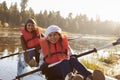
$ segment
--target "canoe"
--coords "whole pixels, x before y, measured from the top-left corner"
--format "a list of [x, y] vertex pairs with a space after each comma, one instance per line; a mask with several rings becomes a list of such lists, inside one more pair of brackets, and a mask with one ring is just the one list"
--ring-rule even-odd
[[[18, 62], [17, 71], [17, 75], [19, 75], [32, 71], [36, 69], [38, 67], [31, 67], [26, 63], [24, 59], [24, 55], [22, 53], [19, 57]], [[38, 72], [28, 75], [24, 77], [20, 78], [20, 80], [46, 80], [44, 76], [44, 75], [41, 74], [39, 70]]]

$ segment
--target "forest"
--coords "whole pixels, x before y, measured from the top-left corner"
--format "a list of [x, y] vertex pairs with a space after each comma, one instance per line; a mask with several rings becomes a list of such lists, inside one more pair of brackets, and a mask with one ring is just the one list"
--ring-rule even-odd
[[15, 27], [17, 28], [23, 25], [26, 19], [32, 17], [30, 18], [34, 18], [36, 21], [38, 26], [42, 28], [47, 28], [49, 25], [54, 24], [59, 26], [64, 30], [62, 31], [72, 32], [70, 33], [85, 34], [102, 35], [112, 35], [119, 36], [120, 32], [120, 24], [119, 22], [115, 22], [110, 20], [101, 21], [99, 17], [100, 16], [96, 16], [96, 17], [95, 21], [93, 18], [89, 19], [86, 14], [83, 14], [79, 13], [81, 14], [74, 16], [76, 17], [72, 17], [72, 13], [68, 13], [70, 14], [65, 18], [61, 16], [60, 11], [55, 12], [53, 11], [49, 11], [49, 13], [46, 9], [44, 12], [40, 11], [39, 13], [35, 13], [33, 9], [31, 7], [28, 9], [26, 9], [28, 0], [21, 0], [20, 7], [21, 7], [19, 10], [18, 5], [17, 3], [11, 4], [11, 5], [8, 9], [6, 1], [4, 1], [1, 3], [0, 4], [0, 28], [9, 27], [11, 28]]

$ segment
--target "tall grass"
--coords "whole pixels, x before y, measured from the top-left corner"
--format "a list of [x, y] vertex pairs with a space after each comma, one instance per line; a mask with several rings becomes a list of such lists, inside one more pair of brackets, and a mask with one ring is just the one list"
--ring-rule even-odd
[[99, 70], [103, 71], [104, 70], [99, 63], [88, 61], [90, 60], [81, 59], [81, 62], [88, 68], [92, 70], [98, 69]]
[[[102, 71], [104, 73], [108, 75], [111, 75], [107, 73], [109, 72], [107, 70], [110, 68], [108, 66], [114, 65], [117, 61], [119, 59], [119, 55], [115, 55], [118, 51], [118, 50], [114, 48], [114, 50], [112, 49], [108, 51], [109, 55], [108, 57], [104, 57], [104, 53], [103, 56], [100, 56], [96, 53], [91, 54], [93, 55], [89, 55], [93, 57], [89, 57], [85, 58], [87, 57], [81, 59], [80, 61], [89, 69], [93, 70], [97, 69]], [[95, 58], [95, 56], [96, 56], [96, 57]], [[89, 59], [88, 60], [88, 58], [89, 58]], [[112, 73], [112, 75], [113, 75], [113, 74]]]
[[117, 55], [116, 54], [118, 50], [116, 49], [112, 50], [111, 50], [107, 53], [109, 53], [109, 56], [107, 57], [101, 56], [103, 57], [99, 58], [99, 61], [104, 62], [108, 64], [112, 64], [116, 62], [118, 59]]

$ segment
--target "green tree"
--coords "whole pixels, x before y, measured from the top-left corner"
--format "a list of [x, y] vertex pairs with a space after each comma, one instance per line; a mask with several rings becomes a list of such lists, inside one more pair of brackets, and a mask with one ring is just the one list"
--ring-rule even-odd
[[0, 20], [3, 22], [1, 23], [7, 22], [8, 18], [8, 9], [6, 3], [6, 1], [5, 1], [1, 4], [0, 5]]
[[21, 0], [20, 7], [21, 5], [21, 13], [20, 14], [22, 19], [21, 23], [25, 23], [23, 22], [25, 21], [27, 17], [26, 16], [26, 12], [25, 8], [26, 10], [28, 0]]
[[20, 3], [21, 8], [21, 12], [24, 12], [27, 6], [27, 4], [28, 0], [21, 0], [21, 5]]
[[15, 3], [15, 4], [10, 6], [9, 12], [10, 14], [9, 19], [9, 23], [14, 26], [16, 26], [20, 24], [20, 16], [19, 11], [17, 7], [17, 3]]

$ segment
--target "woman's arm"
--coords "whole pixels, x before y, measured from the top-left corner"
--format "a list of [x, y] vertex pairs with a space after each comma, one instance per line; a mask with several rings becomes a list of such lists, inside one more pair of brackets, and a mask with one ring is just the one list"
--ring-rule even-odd
[[[27, 46], [24, 39], [23, 35], [20, 36], [22, 37], [20, 37], [22, 49], [25, 50], [27, 50]], [[25, 51], [24, 54], [24, 58], [27, 63], [29, 62], [28, 59], [28, 53]]]
[[22, 34], [20, 38], [21, 42], [21, 45], [23, 50], [27, 50], [27, 46], [24, 39], [23, 35]]

